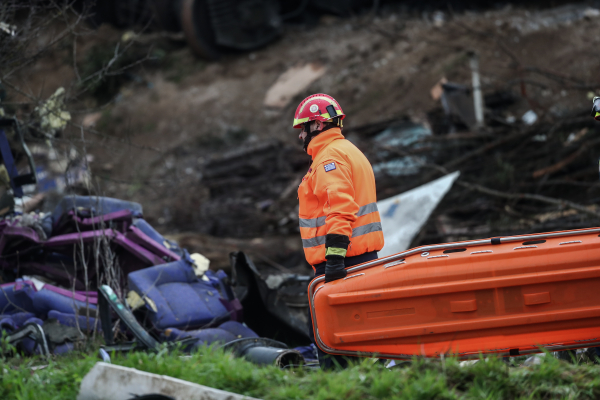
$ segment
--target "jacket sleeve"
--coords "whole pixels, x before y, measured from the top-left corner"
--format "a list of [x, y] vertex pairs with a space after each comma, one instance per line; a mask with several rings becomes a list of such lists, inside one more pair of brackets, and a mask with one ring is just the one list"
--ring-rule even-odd
[[352, 235], [352, 225], [357, 218], [356, 215], [359, 209], [359, 205], [355, 201], [355, 190], [352, 180], [352, 174], [350, 168], [336, 160], [330, 159], [321, 163], [316, 168], [314, 179], [314, 191], [317, 198], [324, 199], [323, 211], [326, 217], [326, 234], [346, 235], [349, 239]]

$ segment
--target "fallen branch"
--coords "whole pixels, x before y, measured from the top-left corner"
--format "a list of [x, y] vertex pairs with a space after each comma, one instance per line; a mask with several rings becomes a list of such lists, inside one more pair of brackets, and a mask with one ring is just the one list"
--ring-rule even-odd
[[[527, 72], [536, 73], [547, 78], [555, 81], [561, 83], [565, 87], [581, 90], [594, 90], [598, 88], [598, 84], [588, 83], [583, 82], [573, 77], [569, 76], [548, 69], [537, 67], [533, 67], [529, 66], [524, 68]], [[566, 85], [565, 82], [572, 82], [572, 85]]]
[[600, 143], [600, 138], [595, 140], [589, 141], [580, 145], [579, 149], [577, 150], [566, 158], [553, 165], [534, 171], [532, 175], [533, 178], [538, 178], [543, 176], [549, 174], [556, 172], [562, 169], [574, 161], [579, 158], [580, 155], [593, 146]]
[[481, 133], [466, 132], [462, 133], [456, 133], [444, 135], [430, 135], [418, 140], [418, 142], [444, 141], [472, 140], [477, 139], [477, 140], [493, 138], [493, 135], [486, 133]]
[[[461, 164], [475, 157], [483, 154], [497, 147], [514, 140], [521, 139], [525, 140], [531, 136], [536, 135], [541, 133], [541, 129], [535, 126], [525, 131], [519, 131], [502, 137], [492, 142], [478, 148], [468, 153], [445, 164], [443, 168], [450, 169], [454, 169]], [[552, 126], [546, 134], [550, 137], [556, 131], [567, 125], [584, 123], [589, 122], [590, 117], [576, 117], [574, 118], [569, 118], [554, 124]], [[596, 144], [598, 141], [593, 141], [589, 143], [589, 145]]]
[[532, 175], [533, 178], [538, 178], [543, 176], [547, 174], [551, 174], [560, 170], [570, 164], [574, 161], [579, 158], [580, 155], [584, 152], [585, 148], [581, 146], [581, 148], [570, 155], [566, 158], [550, 166], [534, 171]]
[[534, 200], [559, 206], [565, 208], [570, 208], [600, 219], [600, 213], [587, 208], [579, 204], [563, 199], [558, 199], [540, 195], [533, 194], [519, 193], [511, 194], [488, 188], [482, 186], [477, 184], [473, 184], [462, 181], [457, 181], [456, 184], [472, 190], [478, 191], [482, 193], [498, 197], [510, 199], [523, 199]]
[[524, 186], [548, 186], [557, 185], [576, 186], [580, 187], [591, 188], [599, 186], [600, 182], [587, 182], [579, 181], [564, 179], [558, 179], [554, 180], [549, 180], [542, 182], [538, 182], [522, 183], [518, 186], [526, 187]]
[[472, 151], [445, 164], [443, 168], [450, 169], [454, 168], [468, 160], [477, 156], [485, 153], [501, 145], [521, 137], [526, 137], [527, 134], [520, 131], [514, 133], [500, 138], [492, 142], [478, 148]]
[[[518, 193], [512, 194], [488, 188], [477, 184], [473, 184], [468, 182], [458, 180], [454, 183], [469, 189], [493, 196], [509, 199], [523, 199], [534, 200], [550, 204], [556, 205], [560, 207], [573, 209], [600, 219], [600, 213], [599, 213], [584, 206], [564, 199], [558, 199], [536, 194]], [[436, 164], [428, 163], [423, 165], [425, 167], [434, 169], [444, 174], [450, 174], [449, 170], [443, 166], [438, 165]]]

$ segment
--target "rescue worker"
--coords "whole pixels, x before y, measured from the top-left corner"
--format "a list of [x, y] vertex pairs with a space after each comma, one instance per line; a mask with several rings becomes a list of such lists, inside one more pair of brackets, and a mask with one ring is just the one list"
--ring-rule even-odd
[[[325, 275], [326, 285], [347, 276], [346, 268], [379, 258], [377, 252], [382, 249], [384, 242], [380, 217], [377, 209], [375, 180], [372, 167], [362, 152], [342, 135], [342, 120], [346, 117], [338, 102], [331, 96], [324, 94], [314, 94], [303, 100], [296, 110], [293, 127], [302, 131], [298, 137], [304, 141], [304, 149], [313, 161], [298, 189], [300, 231], [306, 259], [315, 271], [315, 277]], [[336, 363], [343, 367], [347, 365], [346, 358], [326, 354], [317, 347], [321, 369], [332, 369]], [[311, 317], [309, 311], [309, 329], [312, 339], [315, 343]]]

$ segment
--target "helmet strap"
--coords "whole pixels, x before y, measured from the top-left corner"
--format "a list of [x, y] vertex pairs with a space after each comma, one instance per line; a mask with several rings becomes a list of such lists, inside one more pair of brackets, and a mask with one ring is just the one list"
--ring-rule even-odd
[[313, 121], [309, 121], [304, 124], [304, 130], [307, 134], [307, 135], [304, 139], [303, 148], [305, 152], [307, 152], [307, 148], [311, 140], [321, 132], [317, 130], [313, 131], [310, 130], [310, 126], [312, 122]]

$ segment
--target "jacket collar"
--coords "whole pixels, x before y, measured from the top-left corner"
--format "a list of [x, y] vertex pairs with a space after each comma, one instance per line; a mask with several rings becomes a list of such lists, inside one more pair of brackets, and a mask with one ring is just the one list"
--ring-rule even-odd
[[307, 148], [307, 153], [311, 155], [313, 162], [320, 152], [332, 142], [339, 139], [344, 139], [344, 138], [339, 127], [335, 127], [327, 130], [319, 134], [312, 139], [309, 144]]

